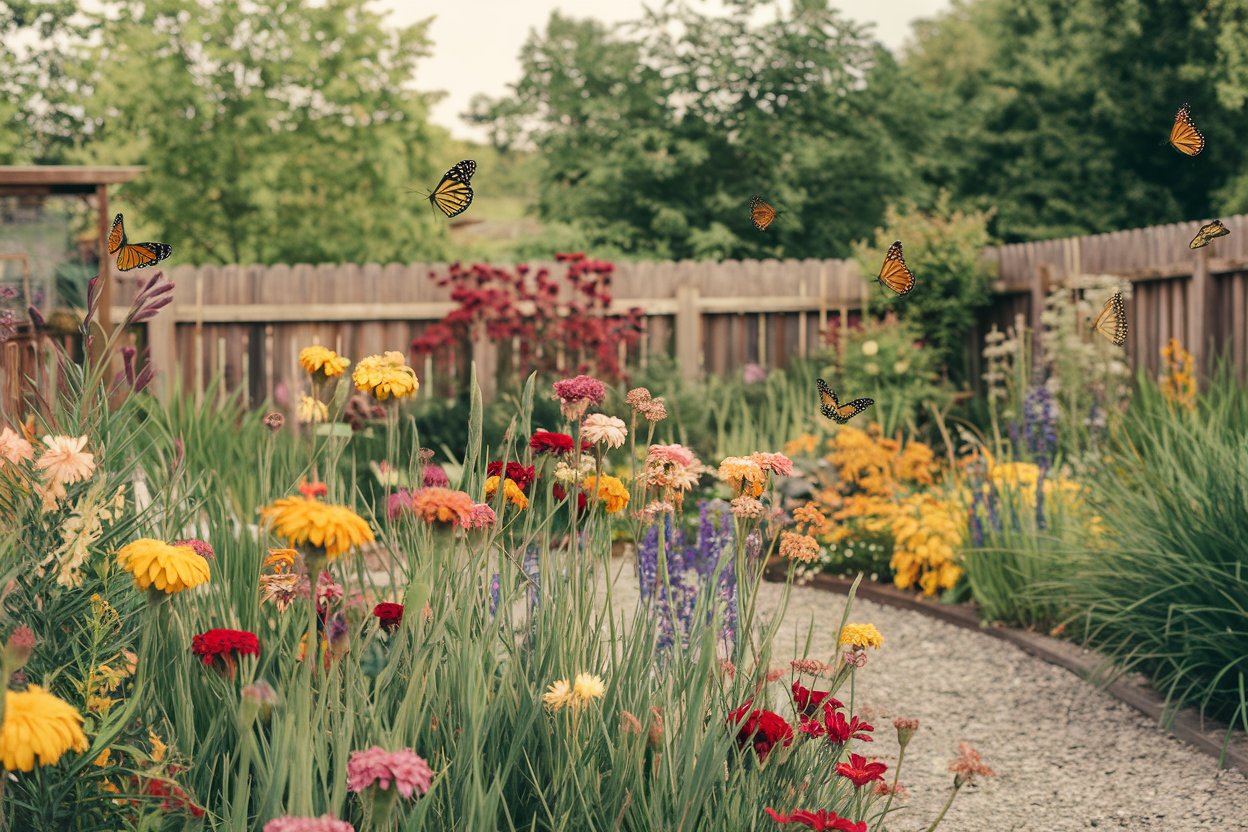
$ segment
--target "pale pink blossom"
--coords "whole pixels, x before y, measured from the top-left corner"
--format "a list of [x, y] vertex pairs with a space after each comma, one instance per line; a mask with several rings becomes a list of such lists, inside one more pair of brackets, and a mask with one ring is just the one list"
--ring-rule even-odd
[[664, 445], [654, 444], [649, 446], [646, 464], [659, 463], [668, 463], [686, 467], [694, 465], [696, 458], [693, 451], [678, 444]]
[[569, 420], [579, 419], [591, 404], [598, 405], [605, 399], [606, 386], [600, 381], [584, 374], [554, 382], [553, 386], [556, 397], [560, 400], [562, 414]]
[[284, 816], [273, 819], [267, 822], [263, 828], [263, 832], [355, 832], [354, 827], [347, 821], [338, 820], [327, 814], [320, 817], [306, 817]]
[[374, 786], [383, 791], [388, 790], [392, 784], [402, 797], [410, 798], [417, 792], [424, 796], [432, 784], [433, 773], [426, 761], [409, 748], [389, 752], [377, 745], [365, 750], [352, 752], [347, 765], [347, 789], [358, 794]]
[[764, 509], [763, 504], [758, 500], [752, 497], [746, 496], [740, 496], [731, 500], [731, 512], [737, 517], [743, 519], [752, 519], [761, 516]]
[[595, 413], [586, 416], [581, 426], [581, 438], [593, 444], [604, 443], [610, 448], [620, 448], [624, 443], [627, 436], [627, 428], [622, 419], [599, 413]]
[[490, 528], [496, 523], [497, 518], [496, 514], [489, 504], [481, 503], [475, 503], [472, 507], [470, 515], [461, 524], [463, 528], [469, 529]]
[[68, 436], [44, 436], [43, 441], [47, 448], [40, 456], [36, 463], [36, 467], [47, 472], [50, 481], [62, 485], [76, 483], [90, 478], [95, 469], [94, 455], [84, 451], [87, 441], [87, 436], [72, 437]]
[[33, 445], [19, 434], [6, 426], [0, 433], [0, 458], [11, 464], [15, 464], [32, 459], [34, 455]]
[[793, 471], [793, 461], [782, 453], [775, 453], [757, 452], [750, 455], [749, 459], [754, 461], [765, 471], [769, 471], [780, 476], [790, 476]]

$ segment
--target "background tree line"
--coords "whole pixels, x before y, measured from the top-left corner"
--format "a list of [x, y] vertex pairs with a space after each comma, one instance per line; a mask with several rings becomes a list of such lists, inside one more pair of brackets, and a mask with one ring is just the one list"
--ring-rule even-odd
[[[142, 163], [149, 173], [121, 194], [121, 207], [138, 212], [136, 232], [178, 241], [186, 262], [305, 262], [535, 256], [573, 247], [624, 258], [848, 257], [883, 224], [890, 205], [984, 218], [991, 239], [1016, 241], [1207, 217], [1248, 209], [1248, 173], [1240, 133], [1248, 91], [1248, 0], [957, 0], [945, 14], [917, 24], [908, 47], [896, 56], [822, 0], [726, 0], [727, 14], [672, 0], [622, 28], [556, 14], [524, 45], [521, 77], [506, 98], [475, 100], [469, 119], [488, 128], [493, 148], [464, 148], [426, 120], [431, 93], [418, 91], [418, 62], [428, 49], [427, 24], [395, 29], [365, 0], [154, 0], [138, 3], [104, 0], [85, 11], [71, 0], [11, 0], [0, 9], [0, 163]], [[452, 238], [412, 188], [428, 187], [461, 152], [481, 161], [472, 218], [511, 221], [536, 215], [540, 228], [492, 248]], [[1200, 157], [1188, 160], [1162, 145], [1176, 109], [1186, 100], [1210, 144]], [[750, 227], [745, 202], [758, 191], [785, 212], [765, 236]]]

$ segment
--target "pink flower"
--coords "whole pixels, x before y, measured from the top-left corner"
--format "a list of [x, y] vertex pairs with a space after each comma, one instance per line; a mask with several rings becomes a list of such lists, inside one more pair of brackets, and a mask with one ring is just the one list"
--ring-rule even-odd
[[583, 439], [593, 444], [604, 443], [610, 448], [619, 448], [624, 444], [627, 434], [627, 428], [624, 422], [618, 418], [599, 413], [595, 413], [585, 417], [580, 431]]
[[34, 451], [32, 444], [10, 428], [6, 426], [0, 433], [0, 458], [12, 464], [33, 459]]
[[490, 528], [496, 523], [497, 517], [492, 507], [484, 503], [475, 503], [472, 507], [470, 515], [461, 524], [463, 528], [468, 529]]
[[746, 496], [741, 496], [734, 498], [731, 502], [731, 513], [735, 516], [742, 519], [751, 519], [756, 518], [762, 515], [764, 507], [760, 501], [752, 497]]
[[570, 379], [565, 379], [555, 382], [553, 386], [556, 397], [560, 400], [562, 413], [568, 420], [579, 419], [591, 404], [598, 405], [605, 399], [606, 387], [601, 381], [582, 374]]
[[440, 465], [434, 464], [426, 464], [423, 470], [423, 486], [427, 488], [433, 487], [444, 488], [449, 488], [449, 478], [445, 471]]
[[755, 462], [765, 471], [769, 471], [780, 476], [790, 476], [793, 471], [793, 461], [782, 453], [756, 452], [747, 457]]
[[349, 822], [338, 820], [327, 814], [318, 818], [306, 817], [284, 816], [272, 819], [263, 826], [263, 832], [355, 832], [354, 828]]
[[386, 751], [377, 745], [365, 750], [352, 752], [347, 765], [347, 786], [350, 791], [360, 794], [375, 785], [379, 790], [385, 791], [390, 788], [392, 783], [402, 797], [410, 798], [418, 791], [423, 796], [431, 786], [433, 773], [426, 761], [408, 747], [397, 751]]
[[695, 465], [696, 458], [691, 450], [679, 444], [663, 445], [654, 444], [649, 447], [646, 464], [661, 464], [668, 463], [685, 467]]

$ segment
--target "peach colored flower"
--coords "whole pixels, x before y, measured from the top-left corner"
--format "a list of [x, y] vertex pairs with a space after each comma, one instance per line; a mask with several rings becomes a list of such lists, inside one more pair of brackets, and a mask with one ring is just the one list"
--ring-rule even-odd
[[820, 547], [818, 541], [807, 535], [790, 532], [784, 532], [781, 536], [781, 541], [779, 545], [779, 554], [783, 557], [805, 563], [809, 563], [818, 560], [820, 553]]
[[623, 445], [627, 436], [627, 428], [623, 420], [600, 413], [594, 413], [585, 417], [581, 427], [581, 438], [593, 444], [605, 443], [609, 448], [618, 448]]
[[751, 519], [759, 517], [762, 515], [764, 508], [763, 504], [755, 498], [747, 496], [740, 496], [731, 500], [731, 511], [734, 516], [743, 519]]
[[32, 459], [34, 454], [33, 445], [19, 434], [6, 426], [0, 433], [0, 458], [11, 464], [15, 464]]
[[787, 456], [781, 453], [754, 452], [748, 458], [758, 464], [760, 468], [780, 476], [790, 476], [793, 471], [793, 462]]
[[466, 527], [472, 516], [474, 502], [470, 495], [464, 492], [447, 488], [431, 487], [414, 490], [410, 495], [409, 507], [411, 512], [429, 524], [452, 524]]
[[765, 473], [756, 461], [747, 458], [737, 457], [727, 457], [721, 463], [718, 470], [719, 477], [724, 480], [740, 494], [747, 496], [756, 497], [762, 494], [766, 477]]
[[87, 436], [72, 437], [60, 435], [61, 436], [44, 436], [42, 441], [48, 447], [40, 456], [36, 463], [37, 468], [46, 472], [51, 482], [62, 485], [76, 483], [90, 478], [95, 469], [94, 455], [84, 451], [87, 441]]

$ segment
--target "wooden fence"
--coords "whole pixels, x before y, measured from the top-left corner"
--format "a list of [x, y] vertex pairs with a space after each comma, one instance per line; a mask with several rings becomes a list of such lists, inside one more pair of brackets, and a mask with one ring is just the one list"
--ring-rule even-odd
[[[222, 375], [222, 391], [241, 388], [250, 403], [296, 393], [303, 381], [295, 359], [301, 347], [318, 342], [354, 358], [388, 349], [406, 350], [412, 339], [455, 307], [448, 294], [427, 276], [442, 266], [422, 264], [359, 265], [175, 266], [168, 273], [176, 285], [175, 301], [146, 326], [145, 339], [158, 374], [157, 391], [166, 396], [177, 384], [202, 396], [210, 379]], [[1194, 222], [987, 249], [983, 255], [997, 266], [993, 305], [980, 319], [968, 350], [977, 355], [982, 334], [995, 322], [1004, 329], [1021, 313], [1033, 326], [1048, 289], [1075, 274], [1115, 274], [1133, 283], [1127, 351], [1134, 365], [1157, 371], [1160, 347], [1177, 336], [1206, 368], [1214, 355], [1224, 355], [1243, 372], [1248, 368], [1248, 214], [1225, 220], [1231, 233], [1204, 250], [1190, 251], [1187, 245], [1201, 223]], [[837, 260], [618, 263], [612, 286], [616, 310], [641, 307], [647, 316], [646, 334], [624, 363], [644, 367], [655, 354], [674, 355], [686, 377], [736, 371], [749, 362], [772, 368], [818, 348], [824, 333], [854, 323], [876, 287], [862, 278], [854, 262]], [[490, 392], [499, 373], [508, 373], [509, 351], [483, 340], [470, 346], [486, 392]], [[148, 274], [118, 276], [113, 319], [124, 317], [123, 305]], [[427, 382], [435, 367], [428, 362], [417, 370]], [[913, 264], [922, 290], [922, 262]]]

